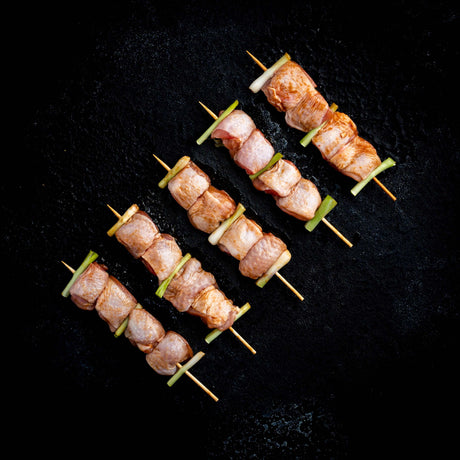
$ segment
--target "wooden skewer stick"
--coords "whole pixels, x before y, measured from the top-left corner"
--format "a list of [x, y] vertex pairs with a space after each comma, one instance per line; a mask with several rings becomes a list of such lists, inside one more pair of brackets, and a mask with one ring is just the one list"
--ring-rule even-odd
[[[192, 380], [215, 401], [217, 402], [218, 398], [201, 382], [192, 374], [187, 370], [185, 373], [188, 377]], [[72, 273], [76, 272], [73, 268], [63, 261], [61, 261], [66, 268]], [[182, 368], [182, 366], [180, 363], [176, 363], [177, 368]]]
[[[246, 347], [254, 354], [256, 354], [256, 350], [236, 331], [233, 327], [229, 327], [229, 329]], [[110, 210], [114, 213], [117, 218], [121, 218], [121, 215], [109, 205], [107, 204]], [[154, 155], [160, 163], [162, 161], [159, 159]]]
[[[341, 239], [351, 248], [353, 245], [346, 237], [333, 226], [330, 222], [325, 219], [327, 218], [322, 218], [322, 222], [326, 224], [337, 236]], [[217, 115], [201, 102], [199, 101], [198, 100], [199, 103], [211, 116], [215, 120], [218, 118]]]
[[[373, 179], [395, 202], [396, 200], [396, 199], [395, 195], [390, 192], [382, 183], [382, 182], [375, 177]], [[263, 71], [267, 71], [267, 67], [262, 64], [259, 60], [248, 51], [246, 51], [249, 56], [256, 62]]]
[[[303, 302], [304, 298], [287, 280], [281, 275], [277, 272], [274, 274]], [[153, 155], [158, 162], [168, 171], [170, 170], [170, 167], [160, 159], [154, 154]]]

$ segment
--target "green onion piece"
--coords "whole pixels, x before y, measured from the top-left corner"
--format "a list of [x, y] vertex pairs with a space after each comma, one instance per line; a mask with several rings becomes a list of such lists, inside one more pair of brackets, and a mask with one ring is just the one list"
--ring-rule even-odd
[[117, 338], [121, 336], [127, 328], [129, 320], [129, 316], [125, 318], [125, 319], [122, 323], [117, 329], [114, 334], [114, 337]]
[[387, 158], [363, 180], [357, 184], [351, 189], [351, 193], [355, 196], [376, 176], [380, 173], [387, 169], [396, 165], [396, 162], [391, 158]]
[[191, 256], [188, 252], [179, 262], [173, 271], [160, 285], [156, 291], [156, 295], [161, 298], [162, 298], [171, 281], [176, 274], [182, 267], [191, 257]]
[[253, 93], [257, 93], [264, 85], [267, 81], [271, 79], [278, 69], [291, 59], [288, 53], [285, 53], [284, 55], [262, 74], [255, 80], [252, 83], [249, 88]]
[[316, 212], [314, 217], [310, 221], [305, 224], [305, 228], [309, 231], [312, 232], [321, 221], [337, 204], [336, 200], [329, 195], [327, 195]]
[[200, 137], [200, 138], [196, 141], [198, 145], [201, 145], [211, 134], [214, 130], [220, 123], [223, 119], [224, 119], [236, 108], [239, 103], [239, 100], [235, 100], [211, 125]]
[[304, 147], [305, 147], [310, 143], [313, 138], [317, 133], [326, 123], [327, 122], [323, 122], [321, 125], [315, 128], [310, 131], [301, 139], [300, 144]]
[[72, 286], [80, 275], [85, 271], [88, 266], [98, 258], [98, 254], [93, 251], [90, 251], [85, 258], [82, 263], [75, 271], [71, 279], [67, 285], [62, 292], [61, 295], [65, 297], [68, 297]]
[[284, 156], [280, 153], [276, 153], [269, 162], [266, 166], [257, 172], [249, 176], [250, 179], [253, 180], [263, 173], [269, 169], [280, 160]]
[[[215, 329], [209, 333], [205, 338], [205, 340], [208, 344], [210, 343], [218, 337], [224, 331], [217, 329]], [[234, 321], [236, 321], [250, 309], [251, 307], [249, 303], [247, 303], [241, 307], [237, 315], [236, 316]]]
[[200, 351], [201, 352], [196, 353], [187, 363], [180, 367], [172, 377], [168, 380], [167, 385], [170, 387], [187, 371], [192, 367], [205, 355], [204, 352]]
[[238, 203], [237, 207], [233, 215], [228, 218], [215, 230], [209, 235], [208, 240], [210, 244], [214, 245], [218, 244], [218, 242], [223, 235], [232, 224], [243, 214], [246, 209], [241, 203]]
[[272, 277], [284, 266], [289, 262], [291, 258], [291, 254], [289, 250], [285, 250], [273, 265], [269, 268], [265, 274], [256, 281], [256, 285], [262, 289]]
[[162, 189], [166, 187], [170, 180], [172, 180], [180, 171], [186, 167], [190, 160], [190, 157], [186, 156], [182, 156], [178, 161], [168, 172], [164, 178], [158, 183], [158, 186]]

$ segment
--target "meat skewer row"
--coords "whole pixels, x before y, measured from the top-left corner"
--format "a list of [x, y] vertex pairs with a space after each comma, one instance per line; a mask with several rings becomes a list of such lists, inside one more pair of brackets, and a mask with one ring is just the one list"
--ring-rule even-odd
[[307, 221], [305, 228], [311, 232], [321, 221], [325, 224], [341, 239], [351, 248], [353, 244], [324, 217], [334, 208], [337, 203], [329, 194], [323, 201], [318, 190], [313, 182], [302, 177], [300, 171], [291, 161], [282, 159], [283, 155], [275, 152], [274, 148], [255, 124], [251, 117], [242, 110], [237, 110], [238, 101], [235, 102], [218, 116], [202, 103], [199, 102], [215, 121], [213, 125], [196, 142], [201, 145], [207, 137], [219, 140], [227, 147], [232, 158], [237, 165], [246, 171], [252, 181], [255, 188], [273, 196], [278, 207], [284, 212], [302, 221]]
[[215, 277], [203, 269], [200, 262], [187, 253], [184, 257], [174, 237], [168, 234], [160, 233], [159, 229], [147, 213], [140, 211], [138, 205], [134, 204], [122, 215], [108, 206], [118, 219], [115, 225], [107, 232], [109, 236], [115, 235], [116, 239], [123, 245], [134, 258], [141, 260], [150, 272], [158, 278], [159, 285], [156, 295], [169, 301], [179, 312], [183, 312], [200, 317], [205, 324], [214, 330], [206, 336], [206, 342], [210, 343], [224, 331], [229, 330], [255, 355], [255, 350], [231, 325], [251, 308], [248, 302], [240, 308], [233, 304], [218, 287]]
[[302, 302], [305, 298], [279, 273], [280, 269], [290, 261], [291, 255], [283, 241], [271, 233], [265, 233], [255, 221], [246, 217], [244, 213], [247, 209], [240, 203], [236, 204], [229, 194], [212, 186], [209, 176], [203, 171], [187, 156], [181, 157], [172, 169], [154, 154], [155, 159], [169, 172], [158, 184], [161, 189], [167, 187], [176, 202], [186, 210], [190, 223], [196, 228], [209, 234], [208, 240], [212, 245], [216, 245], [225, 253], [230, 255], [239, 261], [239, 270], [242, 275], [256, 280], [256, 285], [262, 288], [275, 274]]
[[286, 113], [285, 119], [287, 124], [294, 128], [308, 133], [300, 142], [305, 148], [311, 141], [318, 148], [323, 158], [335, 169], [359, 182], [350, 191], [355, 197], [372, 179], [395, 201], [396, 197], [375, 177], [380, 173], [396, 164], [391, 157], [382, 162], [379, 157], [376, 150], [370, 143], [359, 136], [354, 122], [345, 114], [331, 109], [326, 101], [316, 88], [316, 83], [300, 65], [292, 61], [287, 53], [271, 67], [267, 69], [260, 61], [247, 51], [250, 56], [265, 72], [251, 84], [250, 89], [255, 93], [262, 89], [269, 103], [275, 107], [278, 111]]
[[[99, 255], [91, 250], [80, 266], [75, 270], [64, 262], [63, 263], [73, 274], [72, 278], [62, 292], [62, 297], [69, 297], [78, 308], [89, 311], [96, 310], [100, 318], [109, 325], [110, 330], [117, 338], [124, 334], [132, 344], [145, 354], [146, 361], [158, 375], [172, 376], [167, 383], [171, 387], [184, 373], [190, 378], [215, 401], [219, 399], [188, 370], [205, 355], [202, 351], [194, 354], [188, 342], [179, 334], [173, 331], [166, 331], [158, 320], [141, 306], [133, 295], [113, 276], [108, 273], [106, 266], [95, 262]], [[180, 363], [187, 361], [184, 365]]]

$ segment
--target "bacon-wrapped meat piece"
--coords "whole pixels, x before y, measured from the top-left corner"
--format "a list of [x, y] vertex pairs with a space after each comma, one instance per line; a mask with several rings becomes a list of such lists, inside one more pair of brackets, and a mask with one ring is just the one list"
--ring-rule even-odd
[[[289, 160], [281, 159], [262, 173], [258, 173], [268, 166], [274, 155], [274, 149], [270, 143], [264, 136], [261, 131], [255, 128], [249, 137], [236, 152], [233, 157], [234, 162], [249, 174], [260, 174], [253, 181], [254, 187], [258, 190], [273, 195], [279, 208], [288, 214], [302, 221], [311, 220], [322, 201], [317, 188], [313, 182], [303, 178], [297, 167]], [[284, 71], [279, 75], [278, 82], [269, 87], [265, 87], [267, 93], [272, 95], [273, 100], [284, 101], [279, 107], [292, 107], [292, 99], [289, 99], [289, 86], [288, 71], [292, 66], [288, 62]], [[253, 125], [251, 118], [240, 110], [231, 113], [237, 112], [231, 120], [224, 119], [212, 133], [212, 137], [217, 138], [224, 133], [232, 132], [232, 121], [239, 120], [240, 125], [244, 123]], [[304, 87], [315, 87], [310, 78], [296, 63], [295, 70], [298, 74], [295, 82], [297, 94]], [[281, 88], [279, 96], [273, 89], [279, 84]], [[225, 124], [225, 129], [221, 127]]]
[[220, 139], [229, 152], [232, 157], [241, 147], [251, 134], [256, 127], [251, 117], [250, 117], [244, 112], [240, 110], [235, 110], [227, 116], [211, 134], [211, 138]]

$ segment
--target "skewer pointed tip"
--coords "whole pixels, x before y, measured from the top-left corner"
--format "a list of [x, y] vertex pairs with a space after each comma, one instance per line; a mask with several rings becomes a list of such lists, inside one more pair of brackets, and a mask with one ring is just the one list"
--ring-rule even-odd
[[205, 105], [200, 101], [198, 101], [201, 106], [205, 109], [210, 116], [216, 120], [218, 118], [216, 114], [213, 112]]
[[257, 63], [262, 70], [266, 71], [267, 69], [267, 67], [263, 64], [262, 64], [260, 60], [259, 60], [247, 50], [246, 49], [247, 54]]
[[154, 154], [153, 155], [154, 157], [168, 172], [171, 168], [157, 156]]
[[66, 267], [66, 268], [73, 273], [75, 272], [75, 270], [63, 261], [60, 262]]
[[373, 179], [390, 197], [394, 201], [396, 201], [396, 196], [388, 190], [386, 186], [378, 179], [375, 176]]
[[256, 354], [256, 350], [237, 332], [233, 327], [228, 328], [251, 352], [252, 354]]
[[304, 299], [304, 298], [282, 275], [278, 272], [275, 273], [275, 274], [301, 301], [305, 300]]
[[117, 218], [120, 218], [121, 216], [117, 211], [108, 204], [107, 205], [107, 206], [114, 214]]

